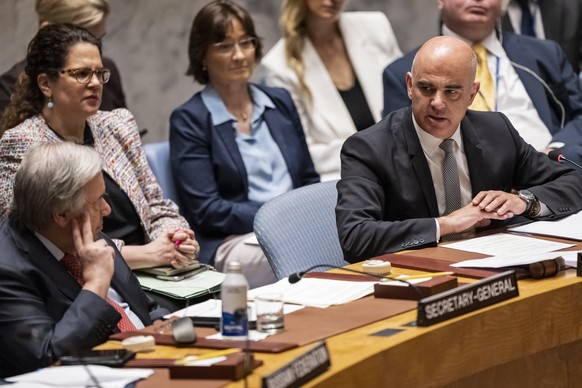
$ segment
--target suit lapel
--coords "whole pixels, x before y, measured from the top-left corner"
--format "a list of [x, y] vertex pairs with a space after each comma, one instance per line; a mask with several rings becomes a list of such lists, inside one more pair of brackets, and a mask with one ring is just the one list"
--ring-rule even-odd
[[407, 108], [403, 120], [404, 135], [408, 154], [410, 156], [412, 167], [416, 175], [419, 185], [421, 188], [428, 208], [431, 216], [438, 217], [439, 214], [435, 191], [431, 173], [412, 120], [412, 112], [410, 108]]
[[[543, 84], [528, 72], [524, 70], [514, 66], [514, 68], [523, 84], [537, 111], [544, 124], [549, 128], [553, 127], [551, 119], [552, 116]], [[503, 47], [509, 59], [513, 62], [525, 67], [539, 75], [540, 71], [536, 56], [530, 53], [527, 45], [521, 43], [521, 37], [514, 34], [505, 34], [503, 41]]]
[[378, 72], [377, 66], [370, 58], [376, 56], [378, 52], [368, 53], [369, 47], [365, 37], [361, 35], [360, 30], [349, 24], [340, 15], [340, 20], [339, 24], [344, 39], [347, 52], [356, 76], [359, 81], [374, 119], [377, 123], [381, 118], [382, 102], [383, 98], [383, 94], [381, 73]]
[[209, 123], [211, 130], [216, 131], [218, 137], [222, 142], [233, 162], [237, 168], [239, 173], [237, 175], [241, 178], [243, 186], [244, 192], [248, 192], [248, 185], [247, 172], [240, 152], [236, 143], [234, 130], [230, 121], [228, 121], [215, 127], [213, 127], [211, 122]]
[[485, 186], [486, 182], [491, 182], [488, 176], [489, 172], [489, 168], [482, 168], [484, 165], [484, 159], [483, 150], [480, 144], [479, 140], [472, 123], [471, 119], [467, 117], [471, 113], [467, 113], [461, 123], [461, 131], [465, 154], [467, 161], [472, 192], [473, 196], [482, 191], [489, 189]]
[[81, 289], [80, 285], [72, 276], [46, 248], [33, 233], [27, 230], [22, 233], [15, 232], [11, 226], [10, 231], [18, 248], [22, 251], [24, 256], [38, 269], [53, 280], [55, 286], [71, 301], [75, 300]]

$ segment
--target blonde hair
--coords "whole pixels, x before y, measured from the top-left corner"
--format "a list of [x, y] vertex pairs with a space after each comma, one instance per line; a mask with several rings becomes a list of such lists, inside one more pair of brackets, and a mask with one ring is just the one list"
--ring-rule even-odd
[[44, 23], [52, 24], [69, 23], [85, 27], [91, 27], [101, 22], [108, 15], [110, 10], [107, 0], [36, 0], [36, 11], [38, 15], [40, 26]]
[[305, 44], [306, 34], [306, 21], [308, 10], [306, 0], [284, 0], [282, 7], [282, 11], [280, 19], [281, 28], [282, 28], [285, 40], [285, 54], [286, 60], [291, 69], [296, 73], [303, 93], [311, 100], [312, 95], [308, 86], [305, 82], [305, 67], [302, 56], [302, 52]]

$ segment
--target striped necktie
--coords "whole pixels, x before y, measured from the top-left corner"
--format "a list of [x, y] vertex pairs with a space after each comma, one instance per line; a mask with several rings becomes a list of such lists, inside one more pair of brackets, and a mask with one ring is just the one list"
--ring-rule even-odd
[[[84, 282], [82, 274], [82, 267], [80, 263], [77, 258], [73, 255], [66, 253], [60, 262], [71, 274], [80, 285], [83, 286]], [[121, 306], [111, 299], [107, 298], [107, 302], [121, 315], [121, 318], [117, 325], [118, 329], [122, 332], [131, 331], [137, 331], [137, 329], [131, 321]]]
[[[462, 203], [461, 198], [460, 184], [458, 166], [454, 153], [453, 146], [456, 142], [452, 139], [445, 139], [439, 146], [445, 153], [442, 165], [442, 171], [444, 180], [445, 202], [445, 211], [443, 215], [447, 215], [461, 208]], [[446, 241], [457, 240], [463, 238], [462, 233], [453, 233], [442, 237], [441, 240]]]

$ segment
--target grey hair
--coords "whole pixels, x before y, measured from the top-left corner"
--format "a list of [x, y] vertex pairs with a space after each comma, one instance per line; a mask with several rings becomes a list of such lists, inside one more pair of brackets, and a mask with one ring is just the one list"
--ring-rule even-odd
[[85, 204], [86, 197], [85, 186], [102, 171], [102, 163], [100, 155], [91, 147], [79, 145], [71, 142], [60, 142], [51, 144], [40, 144], [30, 149], [24, 157], [16, 174], [14, 182], [14, 195], [10, 215], [12, 221], [21, 229], [25, 227], [33, 231], [39, 231], [49, 226], [54, 214], [68, 213], [81, 214]]

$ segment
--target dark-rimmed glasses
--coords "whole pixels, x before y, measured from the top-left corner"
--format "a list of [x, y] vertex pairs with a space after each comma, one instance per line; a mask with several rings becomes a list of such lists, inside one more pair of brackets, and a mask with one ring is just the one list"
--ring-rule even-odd
[[237, 42], [228, 41], [224, 41], [212, 44], [212, 48], [213, 47], [221, 54], [225, 54], [225, 55], [233, 53], [236, 45], [244, 52], [249, 52], [255, 50], [257, 46], [257, 39], [253, 37], [248, 37], [242, 39]]
[[98, 80], [102, 85], [108, 82], [110, 78], [111, 72], [109, 69], [103, 68], [99, 69], [81, 68], [74, 68], [72, 69], [64, 69], [59, 71], [60, 74], [68, 74], [75, 78], [77, 82], [83, 84], [87, 84], [90, 82], [94, 75], [96, 75]]

